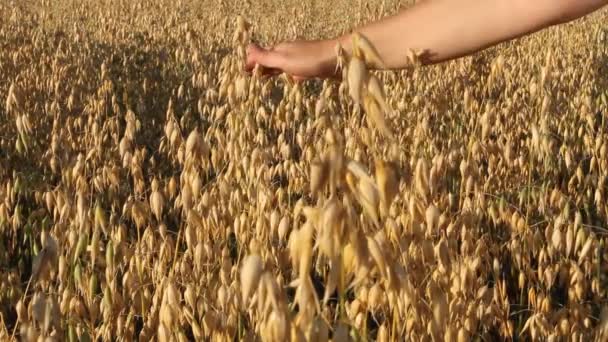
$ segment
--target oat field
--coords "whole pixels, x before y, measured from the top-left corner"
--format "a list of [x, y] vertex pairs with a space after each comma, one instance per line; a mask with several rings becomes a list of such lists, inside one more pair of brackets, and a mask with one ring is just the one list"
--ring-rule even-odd
[[377, 60], [362, 36], [356, 54], [343, 60], [343, 80], [295, 82], [287, 76], [270, 77], [242, 72], [246, 46], [251, 41], [267, 44], [299, 38], [324, 38], [347, 32], [358, 24], [395, 12], [408, 1], [148, 0], [0, 0], [0, 340], [30, 341], [594, 341], [608, 340], [608, 10], [462, 59], [435, 66], [419, 67], [413, 55], [411, 67], [394, 73], [367, 70]]

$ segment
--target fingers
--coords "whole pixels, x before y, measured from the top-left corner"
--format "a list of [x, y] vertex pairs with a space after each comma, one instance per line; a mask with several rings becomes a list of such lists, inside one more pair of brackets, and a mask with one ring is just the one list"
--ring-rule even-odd
[[273, 74], [282, 72], [282, 64], [283, 60], [281, 52], [264, 49], [255, 44], [250, 44], [247, 49], [247, 56], [245, 66], [246, 71], [252, 71], [257, 64], [263, 67], [263, 73], [269, 73]]
[[260, 52], [258, 51], [262, 48], [254, 44], [250, 44], [247, 48], [246, 52], [246, 56], [245, 69], [248, 71], [252, 71], [254, 68], [256, 64], [260, 64], [259, 59]]

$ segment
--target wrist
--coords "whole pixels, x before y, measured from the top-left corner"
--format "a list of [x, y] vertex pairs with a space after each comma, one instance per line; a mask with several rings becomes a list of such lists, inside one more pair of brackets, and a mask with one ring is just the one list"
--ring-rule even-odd
[[329, 39], [319, 41], [321, 48], [323, 57], [325, 74], [334, 77], [340, 77], [341, 75], [337, 68], [338, 59], [337, 56], [338, 51], [337, 48], [338, 44], [341, 47], [346, 56], [352, 56], [352, 33], [347, 33], [337, 37]]
[[350, 32], [342, 35], [334, 39], [335, 43], [335, 45], [340, 44], [340, 45], [347, 56], [352, 56], [352, 32]]
[[336, 76], [337, 62], [336, 47], [340, 40], [336, 39], [330, 39], [322, 40], [318, 41], [318, 49], [321, 63], [320, 64], [320, 72], [321, 76]]

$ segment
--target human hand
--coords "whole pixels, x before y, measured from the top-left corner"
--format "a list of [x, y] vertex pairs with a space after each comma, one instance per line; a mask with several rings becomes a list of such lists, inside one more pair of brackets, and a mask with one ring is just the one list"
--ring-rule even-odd
[[247, 56], [245, 66], [246, 71], [250, 72], [255, 68], [256, 64], [262, 66], [262, 73], [268, 75], [275, 75], [283, 72], [291, 76], [296, 80], [303, 80], [313, 78], [320, 78], [337, 77], [335, 49], [337, 42], [332, 40], [312, 41], [305, 41], [284, 42], [267, 49], [261, 47], [256, 44], [250, 44], [247, 49]]

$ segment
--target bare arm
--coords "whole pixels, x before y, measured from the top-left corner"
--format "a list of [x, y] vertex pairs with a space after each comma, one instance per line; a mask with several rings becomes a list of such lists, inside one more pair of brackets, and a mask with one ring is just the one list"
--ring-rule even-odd
[[[550, 26], [567, 22], [579, 18], [596, 10], [607, 4], [608, 0], [425, 0], [396, 14], [358, 28], [376, 47], [389, 69], [399, 69], [407, 66], [407, 54], [410, 49], [427, 51], [428, 57], [424, 62], [429, 64], [441, 62], [473, 53], [498, 43], [529, 34]], [[280, 44], [268, 51], [252, 44], [248, 49], [247, 68], [251, 69], [256, 63], [276, 72], [285, 72], [299, 78], [322, 77], [332, 76], [335, 69], [334, 47], [339, 41], [348, 51], [350, 47], [350, 34], [333, 39], [318, 41], [299, 41]]]
[[[375, 45], [389, 68], [398, 69], [405, 66], [408, 49], [429, 51], [428, 63], [436, 63], [470, 54], [496, 44], [534, 32], [552, 25], [566, 22], [578, 18], [595, 10], [606, 4], [607, 0], [434, 0], [422, 2], [408, 10], [402, 11], [395, 15], [363, 27], [358, 30], [368, 37]], [[348, 44], [348, 37], [340, 37], [341, 43]]]

